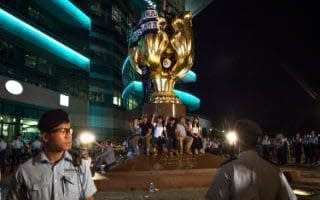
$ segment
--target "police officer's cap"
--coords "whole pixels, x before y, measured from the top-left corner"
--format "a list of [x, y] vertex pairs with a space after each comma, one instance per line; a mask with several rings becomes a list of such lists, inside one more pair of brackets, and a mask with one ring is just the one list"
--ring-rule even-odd
[[39, 129], [41, 133], [47, 132], [47, 133], [51, 131], [56, 127], [63, 123], [67, 123], [70, 122], [69, 117], [67, 112], [62, 109], [53, 109], [55, 110], [51, 110], [43, 114], [40, 119], [38, 125], [38, 129]]

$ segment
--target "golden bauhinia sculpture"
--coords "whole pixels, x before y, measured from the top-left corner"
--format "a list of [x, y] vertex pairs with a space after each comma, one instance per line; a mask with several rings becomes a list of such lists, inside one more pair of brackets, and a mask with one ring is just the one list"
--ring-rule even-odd
[[129, 57], [131, 64], [138, 73], [142, 75], [142, 68], [147, 66], [149, 73], [149, 78], [151, 79], [153, 86], [153, 92], [150, 98], [150, 102], [155, 103], [181, 103], [173, 91], [176, 80], [182, 77], [190, 70], [193, 65], [194, 55], [194, 48], [192, 28], [192, 16], [191, 12], [184, 12], [181, 16], [177, 16], [172, 18], [168, 16], [160, 17], [155, 9], [147, 9], [136, 28], [132, 32], [130, 39], [129, 50]]

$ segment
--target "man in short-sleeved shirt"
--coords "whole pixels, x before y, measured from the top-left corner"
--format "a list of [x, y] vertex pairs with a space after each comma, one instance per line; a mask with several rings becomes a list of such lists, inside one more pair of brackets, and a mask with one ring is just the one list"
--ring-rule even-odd
[[[7, 144], [4, 140], [3, 136], [0, 136], [0, 159], [1, 157], [0, 162], [0, 171], [3, 167], [4, 169], [5, 164], [6, 152]], [[1, 176], [0, 174], [0, 178], [1, 180]]]
[[239, 158], [230, 161], [221, 166], [215, 178], [206, 195], [206, 200], [245, 200], [249, 199], [270, 200], [296, 200], [297, 198], [293, 192], [284, 175], [279, 168], [260, 157], [255, 149], [257, 138], [263, 134], [260, 128], [256, 123], [249, 120], [239, 120], [236, 124], [235, 129], [239, 137], [239, 145], [241, 152], [238, 157]]
[[153, 125], [149, 122], [148, 123], [148, 119], [147, 117], [143, 117], [143, 121], [140, 125], [141, 129], [141, 135], [144, 137], [149, 134], [151, 135], [153, 129]]
[[4, 140], [2, 136], [0, 136], [0, 153], [5, 151], [7, 147], [7, 144]]
[[40, 152], [42, 148], [42, 145], [41, 140], [40, 142], [38, 135], [32, 143], [31, 142], [32, 155], [34, 156]]
[[20, 150], [22, 149], [24, 145], [22, 141], [22, 135], [20, 134], [18, 134], [15, 140], [13, 140], [11, 144], [13, 148], [13, 149]]
[[30, 159], [19, 167], [14, 175], [10, 190], [10, 194], [9, 199], [16, 200], [76, 200], [83, 200], [81, 199], [93, 200], [93, 194], [97, 191], [91, 176], [88, 162], [81, 160], [81, 162], [76, 162], [78, 159], [67, 151], [71, 149], [72, 141], [72, 131], [69, 118], [67, 113], [60, 109], [47, 112], [43, 115], [39, 121], [38, 128], [40, 129], [42, 142], [43, 142], [44, 148], [38, 155]]
[[145, 145], [147, 157], [148, 156], [150, 155], [151, 144], [152, 134], [153, 127], [151, 123], [147, 121], [149, 120], [148, 119], [145, 115], [142, 120], [142, 123], [140, 124], [141, 130], [141, 135]]
[[13, 161], [12, 161], [14, 165], [19, 165], [22, 157], [22, 153], [24, 146], [22, 134], [18, 134], [16, 137], [16, 139], [11, 142], [11, 145], [13, 149], [12, 152], [13, 150], [12, 154], [14, 155], [13, 157]]
[[177, 139], [178, 141], [179, 146], [180, 154], [183, 154], [184, 149], [187, 154], [192, 154], [191, 150], [190, 150], [193, 140], [193, 138], [189, 136], [187, 136], [187, 134], [185, 126], [185, 119], [184, 117], [180, 117], [179, 122], [176, 126], [176, 131], [175, 129]]

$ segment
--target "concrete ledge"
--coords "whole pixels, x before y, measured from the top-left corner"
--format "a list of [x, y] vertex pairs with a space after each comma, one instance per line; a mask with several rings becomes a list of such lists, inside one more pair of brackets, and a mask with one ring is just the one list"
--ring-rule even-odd
[[95, 181], [98, 191], [105, 191], [138, 190], [144, 190], [148, 189], [150, 182], [154, 183], [156, 188], [167, 189], [179, 188], [183, 188], [208, 187], [211, 182], [212, 182], [213, 178], [216, 173], [217, 169], [192, 169], [190, 170], [170, 170], [152, 171], [130, 172], [116, 172], [109, 174], [108, 179], [102, 180], [97, 180]]
[[295, 183], [301, 181], [301, 174], [299, 170], [287, 169], [282, 169], [282, 171], [286, 177], [288, 181], [288, 182], [293, 183]]
[[99, 191], [103, 192], [108, 191], [117, 191], [140, 190], [148, 189], [151, 182], [154, 182], [156, 188], [166, 189], [193, 188], [208, 187], [217, 171], [218, 168], [224, 159], [218, 156], [207, 154], [200, 155], [184, 155], [181, 157], [170, 158], [163, 156], [153, 158], [142, 156], [127, 161], [106, 174], [107, 178], [94, 181]]
[[[156, 188], [167, 189], [198, 188], [209, 187], [215, 176], [219, 167], [224, 160], [222, 157], [208, 154], [194, 156], [186, 155], [180, 158], [175, 158], [161, 157], [153, 158], [142, 156], [137, 157], [122, 164], [107, 173], [105, 179], [94, 180], [99, 192], [123, 191], [142, 190], [148, 190], [150, 183], [153, 182]], [[282, 170], [290, 183], [296, 183], [301, 181], [301, 174], [299, 170], [289, 169], [283, 168]]]

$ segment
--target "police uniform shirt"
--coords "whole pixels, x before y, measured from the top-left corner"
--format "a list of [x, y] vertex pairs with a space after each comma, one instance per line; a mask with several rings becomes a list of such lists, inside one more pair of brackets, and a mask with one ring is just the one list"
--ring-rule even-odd
[[15, 140], [13, 140], [12, 143], [11, 143], [14, 149], [22, 149], [23, 145], [24, 145], [22, 141], [17, 139]]
[[309, 142], [312, 144], [318, 144], [318, 140], [317, 136], [310, 136]]
[[210, 187], [206, 195], [206, 199], [211, 200], [283, 200], [296, 200], [297, 198], [293, 192], [284, 175], [278, 167], [264, 160], [254, 151], [247, 151], [240, 153], [238, 158], [223, 165], [218, 171], [213, 183]]
[[2, 152], [2, 151], [6, 150], [7, 144], [5, 141], [1, 140], [0, 143], [0, 152]]
[[42, 144], [39, 140], [35, 140], [32, 144], [32, 149], [35, 150], [41, 149], [42, 145]]
[[99, 157], [105, 161], [107, 165], [113, 164], [116, 160], [115, 158], [115, 154], [113, 148], [110, 146], [109, 145]]
[[51, 163], [43, 152], [42, 152], [35, 157], [30, 159], [19, 167], [13, 178], [13, 186], [10, 191], [10, 199], [17, 200], [69, 200], [75, 200], [84, 199], [92, 196], [97, 190], [92, 179], [90, 170], [87, 162], [80, 162], [82, 163], [79, 167], [75, 167], [72, 162], [72, 156], [66, 151], [62, 159], [56, 164]]

